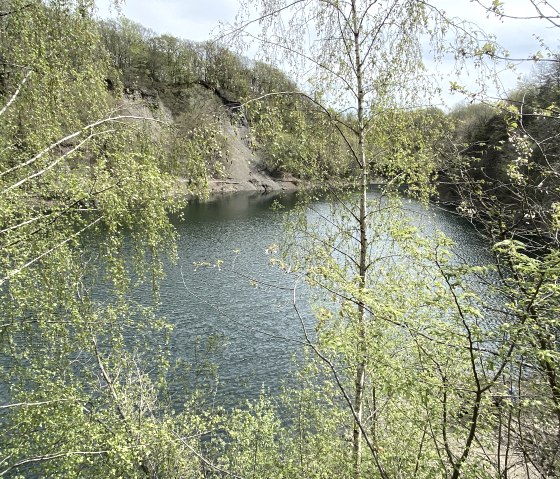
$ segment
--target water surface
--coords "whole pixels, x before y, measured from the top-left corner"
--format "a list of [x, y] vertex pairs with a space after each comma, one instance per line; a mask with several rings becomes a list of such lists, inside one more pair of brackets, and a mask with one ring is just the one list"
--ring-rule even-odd
[[[173, 357], [195, 363], [189, 378], [191, 386], [200, 383], [211, 387], [218, 403], [225, 405], [241, 404], [245, 399], [255, 399], [262, 389], [273, 395], [278, 394], [282, 383], [292, 378], [296, 367], [294, 360], [301, 356], [303, 336], [301, 325], [293, 307], [292, 289], [295, 278], [270, 265], [269, 245], [281, 242], [284, 219], [271, 208], [274, 202], [282, 204], [287, 211], [296, 204], [294, 194], [274, 195], [239, 193], [218, 198], [206, 203], [192, 203], [185, 208], [182, 219], [175, 217], [174, 222], [180, 236], [178, 246], [179, 262], [175, 265], [168, 265], [166, 278], [161, 286], [162, 314], [175, 325], [171, 343]], [[434, 207], [428, 208], [406, 199], [404, 205], [415, 223], [423, 226], [428, 235], [438, 229], [450, 236], [457, 244], [456, 248], [469, 264], [484, 264], [489, 258], [481, 239], [470, 224], [456, 215]], [[308, 306], [306, 288], [299, 285], [298, 303], [307, 321], [312, 321]], [[329, 210], [327, 202], [317, 201], [313, 208], [326, 214]], [[215, 374], [207, 374], [210, 363], [217, 365]], [[176, 387], [175, 392], [179, 398], [185, 392]], [[199, 266], [207, 262], [211, 266]]]

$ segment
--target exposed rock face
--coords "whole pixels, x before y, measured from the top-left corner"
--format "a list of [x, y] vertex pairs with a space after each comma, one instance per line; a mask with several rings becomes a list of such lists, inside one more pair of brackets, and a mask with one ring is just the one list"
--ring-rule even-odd
[[225, 177], [221, 179], [213, 179], [210, 183], [211, 193], [223, 193], [237, 191], [249, 191], [256, 190], [265, 192], [283, 190], [292, 190], [297, 188], [297, 180], [293, 178], [277, 179], [270, 176], [265, 168], [263, 158], [251, 147], [249, 127], [242, 123], [234, 126], [228, 118], [223, 118], [223, 133], [227, 140], [228, 153], [224, 163]]
[[125, 97], [133, 103], [144, 102], [146, 106], [153, 110], [158, 110], [161, 106], [161, 104], [158, 91], [154, 89], [143, 88], [139, 89], [125, 88], [124, 93]]
[[[125, 88], [122, 103], [122, 114], [142, 117], [150, 119], [158, 119], [167, 122], [173, 121], [173, 116], [170, 110], [162, 102], [156, 90], [140, 89], [135, 89]], [[158, 128], [156, 123], [153, 125]]]
[[[216, 108], [220, 110], [220, 103], [224, 111], [218, 115], [221, 117], [222, 133], [226, 140], [227, 154], [224, 155], [223, 175], [219, 178], [214, 178], [209, 181], [210, 193], [227, 193], [239, 191], [260, 191], [265, 192], [297, 189], [298, 180], [290, 175], [283, 178], [274, 178], [267, 172], [264, 160], [252, 146], [250, 141], [251, 135], [250, 129], [245, 119], [235, 114], [241, 105], [226, 98], [219, 92], [204, 85], [206, 89], [211, 91], [217, 101], [213, 107], [208, 105], [204, 108]], [[174, 115], [157, 90], [145, 88], [127, 88], [124, 93], [123, 106], [126, 114], [151, 118], [156, 118], [169, 122], [174, 121]], [[158, 127], [156, 123], [153, 128], [156, 134]], [[175, 104], [174, 107], [176, 111], [180, 105]]]

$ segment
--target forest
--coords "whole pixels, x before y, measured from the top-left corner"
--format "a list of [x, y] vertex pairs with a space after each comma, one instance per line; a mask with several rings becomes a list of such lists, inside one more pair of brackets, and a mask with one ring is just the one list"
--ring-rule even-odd
[[[219, 41], [195, 42], [157, 33], [125, 18], [98, 19], [92, 0], [0, 0], [0, 477], [207, 478], [550, 478], [560, 476], [560, 109], [560, 63], [553, 44], [525, 58], [535, 64], [532, 75], [498, 99], [450, 81], [466, 100], [449, 111], [418, 100], [436, 97], [438, 88], [426, 74], [426, 41], [436, 61], [451, 54], [457, 69], [472, 69], [483, 86], [500, 80], [485, 65], [509, 65], [508, 53], [490, 34], [461, 19], [448, 17], [434, 2], [413, 0], [242, 0], [236, 24], [222, 30]], [[262, 157], [267, 175], [290, 175], [301, 181], [298, 206], [285, 215], [286, 242], [270, 248], [271, 263], [292, 283], [293, 313], [300, 328], [301, 358], [293, 381], [279, 397], [266, 394], [237, 408], [208, 407], [208, 390], [186, 383], [182, 404], [171, 399], [170, 388], [188, 376], [189, 365], [176, 365], [169, 349], [174, 326], [158, 313], [166, 264], [177, 259], [177, 232], [171, 220], [189, 200], [208, 198], [210, 180], [223, 176], [229, 153], [225, 124], [248, 128], [247, 145]], [[443, 231], [428, 233], [404, 214], [408, 200], [445, 209], [469, 221], [483, 241], [490, 261], [470, 265]], [[527, 15], [556, 30], [560, 24], [560, 8], [551, 0], [525, 0]], [[523, 21], [506, 1], [464, 2], [503, 22]], [[295, 292], [302, 282], [312, 293], [313, 325], [305, 320]], [[329, 216], [309, 216], [309, 206], [319, 196], [332, 204]], [[132, 292], [141, 284], [149, 291], [149, 303], [134, 301]], [[258, 61], [244, 55], [249, 44], [259, 47]], [[200, 267], [228, 267], [211, 259]], [[371, 197], [371, 183], [379, 185], [381, 194]]]

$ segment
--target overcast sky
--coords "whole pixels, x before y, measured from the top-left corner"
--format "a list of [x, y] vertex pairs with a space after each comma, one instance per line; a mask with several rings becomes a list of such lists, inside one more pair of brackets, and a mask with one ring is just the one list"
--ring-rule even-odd
[[[212, 32], [216, 33], [219, 23], [230, 23], [234, 21], [237, 10], [237, 0], [127, 0], [121, 7], [122, 14], [132, 20], [152, 29], [160, 34], [168, 33], [181, 38], [197, 41], [203, 41], [212, 37]], [[487, 16], [480, 6], [468, 0], [435, 0], [436, 4], [450, 15], [474, 22], [487, 32], [495, 35], [500, 43], [509, 51], [512, 57], [527, 57], [541, 48], [535, 34], [542, 38], [552, 50], [558, 50], [560, 46], [560, 29], [554, 29], [546, 21], [532, 20], [499, 20], [493, 16]], [[532, 16], [534, 12], [529, 0], [504, 0], [506, 12], [515, 16]], [[504, 87], [509, 90], [515, 87], [519, 77], [528, 74], [533, 67], [531, 62], [520, 65], [519, 71], [502, 75]], [[99, 15], [103, 17], [116, 15], [115, 10], [109, 8], [110, 0], [97, 1]], [[466, 76], [462, 79], [462, 84], [469, 84], [473, 79], [472, 71], [470, 76]], [[447, 94], [446, 101], [454, 103], [460, 100], [458, 96], [451, 97]], [[555, 4], [560, 8], [560, 0], [551, 0]], [[439, 70], [445, 74], [446, 70], [445, 64]], [[488, 5], [492, 0], [485, 0]]]
[[[238, 8], [237, 0], [129, 0], [121, 5], [122, 14], [132, 20], [161, 34], [168, 33], [181, 38], [196, 41], [203, 41], [211, 38], [212, 31], [218, 26], [219, 22], [233, 22]], [[104, 17], [110, 15], [109, 0], [100, 0], [96, 2], [100, 15]], [[111, 13], [115, 16], [116, 12], [113, 6]]]

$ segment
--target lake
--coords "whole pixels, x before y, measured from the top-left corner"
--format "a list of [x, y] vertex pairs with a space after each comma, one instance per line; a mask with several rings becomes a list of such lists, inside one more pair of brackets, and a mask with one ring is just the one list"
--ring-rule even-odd
[[[172, 218], [179, 234], [177, 264], [167, 264], [165, 278], [161, 286], [161, 312], [175, 327], [170, 344], [173, 357], [195, 364], [189, 374], [189, 386], [175, 386], [173, 392], [177, 401], [188, 394], [182, 388], [201, 386], [211, 389], [210, 397], [220, 405], [229, 406], [242, 404], [244, 400], [256, 398], [262, 389], [273, 395], [278, 393], [283, 382], [291, 380], [296, 362], [301, 356], [303, 336], [301, 325], [293, 309], [291, 289], [295, 278], [271, 266], [268, 246], [281, 241], [284, 227], [282, 216], [272, 210], [273, 203], [280, 203], [286, 212], [295, 206], [295, 194], [272, 194], [238, 193], [204, 202], [194, 202], [186, 207], [181, 218]], [[481, 264], [490, 259], [481, 239], [470, 223], [452, 213], [435, 207], [426, 208], [416, 202], [405, 200], [404, 207], [416, 223], [424, 225], [427, 232], [442, 230], [455, 241], [463, 259], [471, 264]], [[308, 293], [302, 284], [298, 289], [298, 301], [306, 319], [311, 325], [312, 319], [307, 303]], [[315, 211], [329, 211], [327, 202], [318, 201], [312, 206]], [[205, 262], [211, 266], [195, 266]]]

